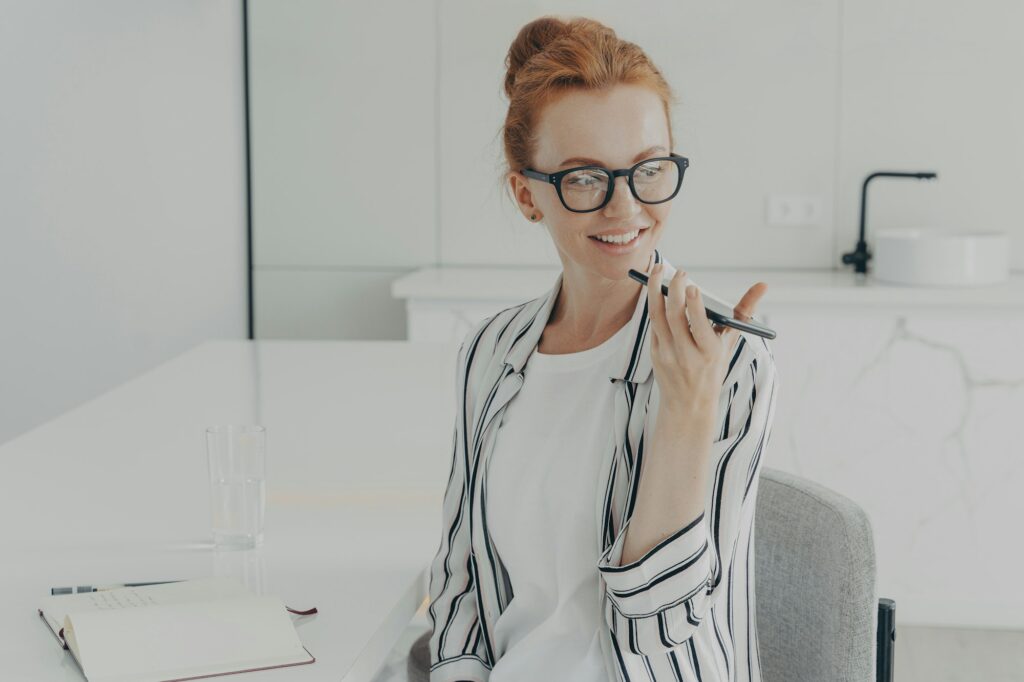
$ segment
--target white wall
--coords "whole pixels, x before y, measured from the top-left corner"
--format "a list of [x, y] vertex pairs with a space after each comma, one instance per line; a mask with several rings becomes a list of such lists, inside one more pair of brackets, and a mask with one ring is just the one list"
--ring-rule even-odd
[[404, 305], [390, 296], [390, 283], [400, 275], [439, 258], [436, 84], [435, 3], [392, 0], [370, 3], [305, 0], [284, 3], [277, 0], [249, 0], [250, 22], [255, 320], [257, 337], [405, 339]]
[[0, 443], [212, 337], [246, 337], [245, 242], [246, 222], [241, 3], [237, 0], [164, 0], [160, 2], [41, 0], [30, 2], [0, 2], [0, 243]]
[[[1024, 23], [1024, 5], [1014, 0], [984, 0], [968, 5], [952, 0], [803, 0], [707, 2], [582, 0], [340, 3], [323, 0], [252, 0], [257, 337], [405, 338], [402, 301], [387, 300], [389, 282], [425, 265], [559, 265], [546, 229], [527, 222], [497, 188], [506, 100], [502, 90], [505, 52], [523, 23], [547, 13], [599, 18], [648, 51], [682, 101], [673, 120], [678, 150], [692, 159], [683, 189], [674, 206], [661, 246], [680, 267], [840, 268], [840, 256], [856, 245], [861, 183], [874, 170], [935, 170], [937, 182], [882, 178], [871, 183], [867, 239], [876, 228], [913, 226], [1006, 230], [1012, 237], [1011, 268], [1024, 270], [1024, 206], [1016, 199], [1024, 180], [1024, 89], [1017, 87], [1024, 51], [1015, 29]], [[824, 203], [824, 220], [812, 227], [768, 227], [764, 200], [774, 193], [818, 195]], [[377, 155], [410, 156], [405, 195], [397, 200], [352, 170], [354, 164]]]

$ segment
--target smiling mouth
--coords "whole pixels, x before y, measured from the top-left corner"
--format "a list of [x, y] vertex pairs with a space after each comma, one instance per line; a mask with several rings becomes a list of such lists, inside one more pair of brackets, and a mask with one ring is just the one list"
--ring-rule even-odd
[[[602, 239], [595, 235], [591, 235], [589, 238], [597, 242], [611, 246], [625, 246], [633, 243], [641, 237], [649, 228], [643, 228], [617, 238], [614, 240]], [[632, 237], [627, 241], [622, 241], [623, 237], [628, 237], [631, 233]]]

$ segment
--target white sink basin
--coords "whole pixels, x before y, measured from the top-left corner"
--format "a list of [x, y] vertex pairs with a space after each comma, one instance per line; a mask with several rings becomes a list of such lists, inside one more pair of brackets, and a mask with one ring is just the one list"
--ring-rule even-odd
[[1009, 239], [1005, 232], [907, 228], [876, 231], [869, 271], [877, 280], [897, 284], [915, 286], [981, 286], [1006, 281], [1009, 277]]

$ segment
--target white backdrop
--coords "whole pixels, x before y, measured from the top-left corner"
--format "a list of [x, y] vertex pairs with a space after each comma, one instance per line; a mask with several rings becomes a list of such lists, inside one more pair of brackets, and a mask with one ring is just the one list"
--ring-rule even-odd
[[[391, 281], [425, 265], [512, 267], [561, 264], [544, 227], [528, 222], [500, 192], [501, 130], [508, 104], [503, 89], [507, 48], [522, 25], [543, 14], [586, 15], [604, 22], [647, 51], [680, 98], [674, 117], [677, 151], [692, 159], [684, 185], [674, 204], [660, 244], [673, 262], [685, 268], [751, 267], [801, 270], [839, 267], [841, 254], [853, 249], [857, 238], [861, 183], [876, 170], [935, 170], [937, 182], [883, 179], [872, 182], [868, 210], [868, 241], [875, 229], [912, 226], [1004, 230], [1011, 236], [1010, 268], [1024, 270], [1024, 206], [1017, 198], [1024, 179], [1024, 88], [1017, 87], [1024, 51], [1017, 27], [1024, 25], [1024, 4], [1016, 0], [984, 0], [969, 5], [953, 0], [798, 0], [710, 2], [667, 0], [452, 0], [363, 2], [251, 0], [257, 335], [262, 338], [405, 338], [404, 309], [388, 293]], [[824, 215], [815, 225], [777, 227], [765, 221], [765, 204], [771, 195], [811, 195], [820, 199]], [[395, 198], [393, 183], [368, 181], [360, 163], [400, 163], [403, 192]]]
[[24, 2], [0, 1], [0, 239], [0, 443], [210, 337], [243, 338], [247, 335], [245, 272], [246, 218], [241, 3], [236, 0], [177, 0], [170, 2], [43, 0]]

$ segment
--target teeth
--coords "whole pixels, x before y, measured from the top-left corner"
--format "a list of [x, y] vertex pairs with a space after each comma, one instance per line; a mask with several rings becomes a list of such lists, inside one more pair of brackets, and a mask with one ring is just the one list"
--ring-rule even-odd
[[622, 244], [627, 243], [635, 238], [639, 233], [639, 229], [630, 233], [624, 235], [607, 237], [601, 236], [595, 236], [598, 240], [609, 243]]

